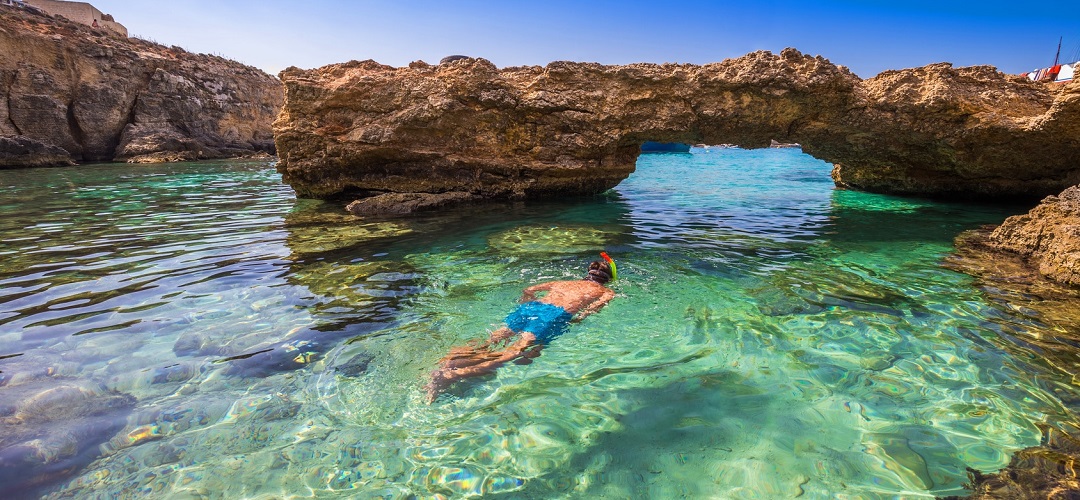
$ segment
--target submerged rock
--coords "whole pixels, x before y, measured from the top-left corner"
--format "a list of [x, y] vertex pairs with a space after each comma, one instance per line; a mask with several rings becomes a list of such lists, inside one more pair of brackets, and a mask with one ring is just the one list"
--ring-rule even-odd
[[405, 214], [423, 210], [428, 210], [477, 198], [469, 193], [459, 192], [433, 194], [423, 193], [389, 193], [361, 199], [351, 203], [346, 207], [347, 211], [355, 215], [382, 214]]
[[943, 500], [960, 500], [966, 498], [972, 500], [1011, 499], [1077, 499], [1080, 488], [1080, 439], [1056, 429], [1043, 428], [1043, 445], [1024, 449], [1015, 453], [1007, 467], [999, 472], [989, 474], [968, 468], [970, 482], [967, 486], [974, 492], [968, 497], [953, 496], [945, 497]]
[[353, 356], [346, 361], [334, 366], [334, 370], [341, 375], [348, 377], [356, 377], [366, 372], [371, 361], [374, 360], [374, 355], [366, 352], [362, 352]]
[[126, 423], [126, 417], [136, 402], [133, 396], [108, 390], [96, 384], [52, 379], [44, 379], [37, 382], [0, 388], [0, 397], [7, 403], [0, 417], [0, 494], [7, 496], [25, 496], [35, 487], [65, 476], [83, 467], [99, 455], [98, 445], [108, 441]]
[[285, 103], [274, 127], [282, 177], [304, 198], [360, 193], [467, 193], [475, 197], [520, 199], [598, 193], [616, 185], [633, 172], [642, 142], [651, 141], [768, 147], [773, 142], [801, 145], [805, 152], [834, 164], [833, 179], [838, 185], [876, 192], [978, 198], [1041, 197], [1080, 182], [1080, 141], [1080, 85], [1051, 86], [1000, 73], [989, 66], [955, 68], [946, 63], [884, 73], [866, 81], [824, 59], [786, 49], [778, 55], [762, 51], [712, 64], [633, 64], [613, 67], [592, 63], [554, 62], [546, 66], [498, 68], [485, 59], [465, 58], [436, 66], [417, 63], [399, 69], [370, 61], [336, 64], [313, 70], [289, 68], [279, 74], [286, 88]]

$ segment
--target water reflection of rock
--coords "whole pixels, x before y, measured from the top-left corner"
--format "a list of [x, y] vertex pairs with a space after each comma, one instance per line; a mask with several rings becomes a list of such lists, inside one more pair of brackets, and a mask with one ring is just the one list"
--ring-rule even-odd
[[405, 262], [399, 259], [379, 258], [377, 249], [412, 231], [408, 224], [392, 221], [369, 222], [331, 208], [315, 206], [319, 202], [301, 201], [296, 211], [286, 216], [287, 244], [291, 250], [289, 271], [285, 278], [289, 283], [309, 292], [306, 297], [294, 297], [296, 304], [310, 314], [310, 322], [281, 331], [279, 335], [269, 338], [263, 333], [246, 334], [223, 327], [215, 331], [189, 330], [179, 337], [172, 350], [180, 356], [217, 356], [219, 361], [227, 364], [226, 374], [263, 377], [275, 372], [294, 370], [322, 362], [326, 353], [346, 338], [365, 335], [389, 326], [394, 320], [399, 300], [416, 292], [418, 274]]

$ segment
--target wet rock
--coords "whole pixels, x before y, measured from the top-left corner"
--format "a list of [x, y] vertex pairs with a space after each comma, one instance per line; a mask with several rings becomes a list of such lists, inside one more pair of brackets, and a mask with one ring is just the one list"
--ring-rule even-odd
[[346, 210], [355, 215], [390, 214], [405, 214], [425, 210], [433, 209], [448, 205], [475, 199], [478, 197], [462, 192], [432, 194], [424, 193], [389, 193], [361, 199], [354, 201], [347, 206]]
[[42, 141], [23, 136], [0, 136], [0, 168], [11, 167], [38, 167], [69, 166], [74, 164], [70, 154], [62, 148]]
[[[1047, 326], [1049, 330], [1061, 332], [1061, 338], [1044, 335], [1033, 335], [1027, 340], [1044, 347], [1043, 356], [1052, 360], [1059, 356], [1072, 356], [1072, 349], [1061, 350], [1061, 342], [1080, 340], [1080, 287], [1064, 284], [1041, 273], [1040, 268], [1029, 264], [1029, 260], [1020, 253], [1001, 249], [1001, 241], [992, 238], [1001, 227], [986, 226], [978, 229], [964, 232], [955, 239], [957, 250], [944, 261], [945, 267], [976, 277], [975, 283], [993, 303], [998, 304], [1010, 314], [1027, 317]], [[1062, 362], [1071, 365], [1073, 361], [1062, 358]]]
[[137, 401], [131, 395], [109, 391], [97, 384], [72, 381], [42, 380], [34, 383], [0, 388], [0, 400], [13, 401], [0, 419], [0, 494], [11, 496], [25, 496], [35, 487], [68, 475], [86, 465], [99, 454], [98, 445], [105, 442], [124, 426], [126, 418]]

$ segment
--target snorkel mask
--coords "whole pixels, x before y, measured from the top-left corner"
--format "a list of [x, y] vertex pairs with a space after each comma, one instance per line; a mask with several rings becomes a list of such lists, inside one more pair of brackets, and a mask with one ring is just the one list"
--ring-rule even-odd
[[606, 252], [603, 251], [599, 253], [601, 257], [606, 260], [611, 270], [612, 281], [617, 280], [617, 270], [616, 265], [614, 261]]

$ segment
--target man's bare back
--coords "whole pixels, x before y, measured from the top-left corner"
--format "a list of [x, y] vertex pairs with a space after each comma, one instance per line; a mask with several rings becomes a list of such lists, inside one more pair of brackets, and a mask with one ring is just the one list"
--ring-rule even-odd
[[[535, 301], [557, 306], [574, 316], [575, 322], [597, 311], [615, 296], [614, 292], [601, 284], [588, 280], [574, 280], [572, 281], [559, 281], [543, 283], [529, 287], [524, 290], [521, 302]], [[537, 293], [548, 292], [540, 298], [536, 298]]]
[[[614, 276], [608, 264], [596, 261], [590, 264], [588, 277], [582, 280], [556, 281], [530, 286], [523, 291], [520, 308], [506, 318], [506, 325], [491, 333], [490, 338], [483, 343], [453, 348], [439, 363], [439, 369], [432, 373], [431, 382], [426, 386], [428, 402], [432, 402], [441, 390], [460, 379], [490, 373], [507, 362], [522, 358], [530, 359], [538, 356], [544, 345], [560, 333], [567, 323], [577, 321], [599, 310], [615, 296], [615, 292], [603, 285]], [[516, 334], [521, 334], [519, 339], [501, 351], [491, 350]]]

